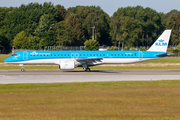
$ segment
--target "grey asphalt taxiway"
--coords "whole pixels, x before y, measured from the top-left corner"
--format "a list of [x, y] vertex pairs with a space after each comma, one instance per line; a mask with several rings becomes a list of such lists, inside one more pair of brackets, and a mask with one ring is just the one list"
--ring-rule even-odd
[[5, 84], [24, 83], [60, 83], [79, 82], [92, 82], [111, 81], [142, 81], [161, 80], [180, 80], [180, 70], [93, 70], [90, 72], [86, 72], [82, 70], [67, 71], [53, 70], [26, 70], [26, 72], [22, 72], [19, 70], [0, 70], [0, 84]]

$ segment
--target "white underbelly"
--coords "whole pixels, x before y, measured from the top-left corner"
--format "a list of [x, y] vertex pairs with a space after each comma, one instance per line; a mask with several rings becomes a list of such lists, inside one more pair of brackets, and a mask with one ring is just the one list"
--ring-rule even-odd
[[141, 62], [155, 59], [157, 58], [145, 58], [141, 59], [137, 58], [104, 58], [103, 61], [104, 64], [127, 64]]

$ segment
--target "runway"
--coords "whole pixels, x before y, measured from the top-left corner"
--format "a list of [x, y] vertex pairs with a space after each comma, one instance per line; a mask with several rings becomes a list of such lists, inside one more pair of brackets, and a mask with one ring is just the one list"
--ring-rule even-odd
[[180, 80], [180, 70], [94, 70], [90, 72], [85, 72], [82, 70], [67, 71], [53, 70], [26, 70], [26, 72], [22, 72], [19, 70], [0, 70], [0, 84], [6, 84], [25, 83], [61, 83], [80, 82], [93, 82], [112, 81], [142, 81], [161, 80]]

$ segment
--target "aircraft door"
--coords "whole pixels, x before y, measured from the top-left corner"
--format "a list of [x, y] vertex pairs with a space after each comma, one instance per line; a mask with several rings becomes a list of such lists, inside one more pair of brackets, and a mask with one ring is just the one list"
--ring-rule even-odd
[[140, 61], [141, 60], [143, 59], [143, 52], [141, 51], [140, 50], [138, 56]]
[[26, 51], [27, 52], [23, 52], [23, 60], [28, 60], [28, 52]]

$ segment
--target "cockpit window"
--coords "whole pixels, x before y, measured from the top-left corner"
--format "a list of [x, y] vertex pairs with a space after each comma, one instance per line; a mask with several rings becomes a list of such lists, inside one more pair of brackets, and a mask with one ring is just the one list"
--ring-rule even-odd
[[13, 54], [12, 56], [17, 56], [17, 54]]

